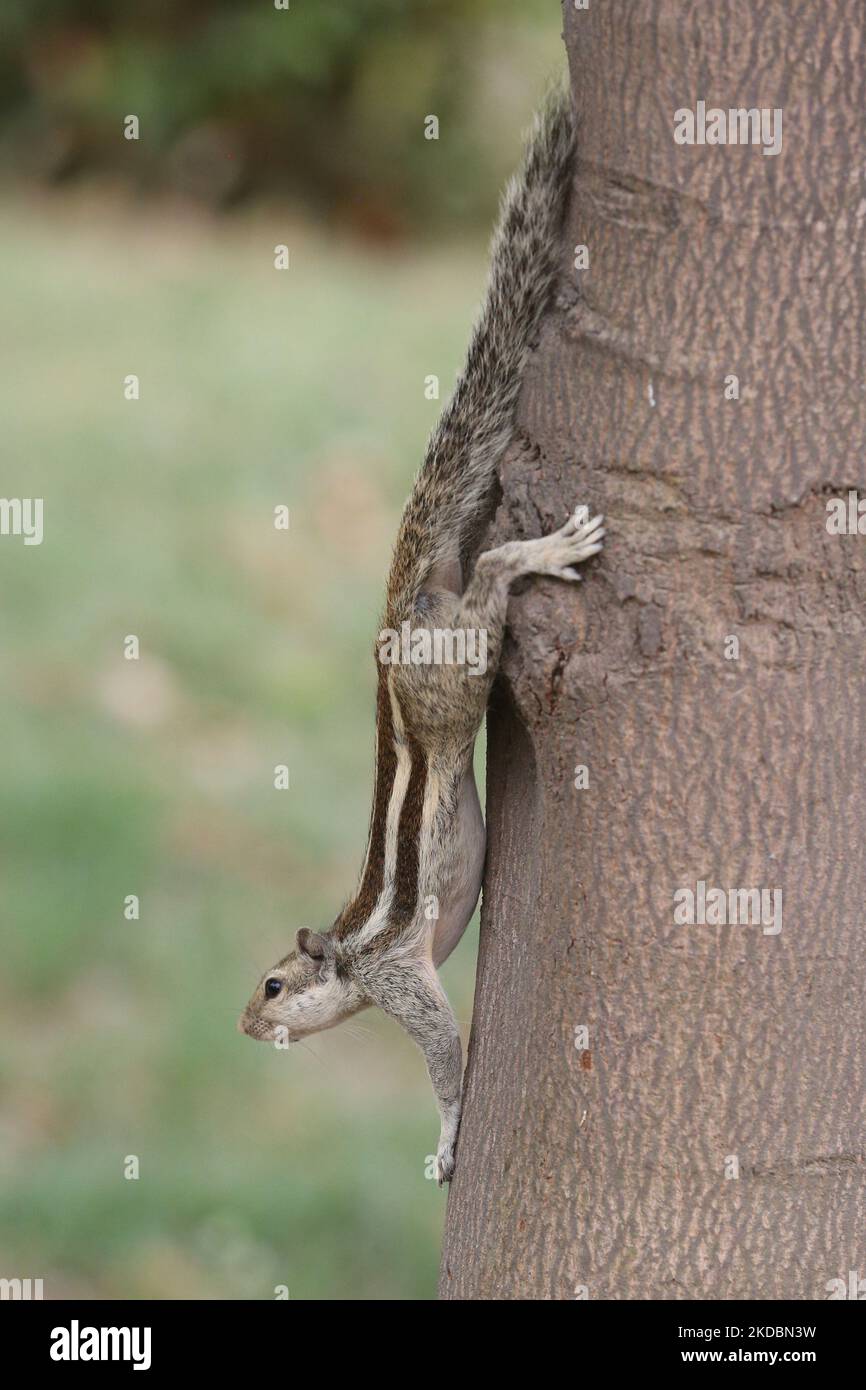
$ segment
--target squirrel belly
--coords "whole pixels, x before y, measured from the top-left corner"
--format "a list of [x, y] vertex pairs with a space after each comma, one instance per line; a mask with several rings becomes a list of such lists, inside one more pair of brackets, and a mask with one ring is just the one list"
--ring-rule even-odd
[[437, 905], [438, 912], [432, 942], [432, 960], [436, 969], [448, 958], [462, 937], [474, 911], [480, 893], [486, 853], [486, 837], [484, 821], [471, 761], [461, 782], [454, 825], [455, 843], [451, 877], [442, 899]]

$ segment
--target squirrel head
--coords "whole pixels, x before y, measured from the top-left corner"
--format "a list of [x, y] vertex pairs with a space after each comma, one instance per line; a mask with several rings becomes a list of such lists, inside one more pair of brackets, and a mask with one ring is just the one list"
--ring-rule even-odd
[[238, 1022], [238, 1030], [257, 1040], [284, 1043], [334, 1026], [362, 1006], [363, 1000], [357, 987], [339, 967], [334, 938], [303, 928], [297, 933], [297, 949], [288, 954], [263, 976]]

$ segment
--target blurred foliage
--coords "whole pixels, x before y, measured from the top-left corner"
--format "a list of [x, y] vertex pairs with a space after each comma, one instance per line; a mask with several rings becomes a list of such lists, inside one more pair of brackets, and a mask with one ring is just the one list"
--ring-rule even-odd
[[[513, 162], [517, 135], [547, 77], [562, 70], [558, 6], [549, 0], [292, 0], [289, 10], [276, 10], [272, 0], [5, 0], [0, 13], [0, 120], [6, 156], [25, 177], [52, 180], [96, 171], [118, 175], [145, 189], [170, 188], [219, 207], [249, 192], [285, 191], [368, 235], [386, 238], [438, 222], [488, 216], [495, 191]], [[140, 119], [140, 140], [123, 139], [123, 119], [131, 113]], [[440, 121], [439, 141], [424, 139], [424, 118], [433, 113]]]

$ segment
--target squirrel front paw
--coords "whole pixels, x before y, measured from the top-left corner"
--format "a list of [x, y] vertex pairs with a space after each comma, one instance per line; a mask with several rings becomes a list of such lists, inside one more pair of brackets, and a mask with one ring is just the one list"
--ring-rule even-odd
[[455, 1169], [454, 1144], [452, 1140], [451, 1142], [440, 1142], [436, 1157], [436, 1172], [438, 1185], [442, 1187], [445, 1183], [450, 1183]]

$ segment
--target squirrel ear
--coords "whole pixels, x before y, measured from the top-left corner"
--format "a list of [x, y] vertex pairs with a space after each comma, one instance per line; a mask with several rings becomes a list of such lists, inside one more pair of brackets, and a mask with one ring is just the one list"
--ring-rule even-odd
[[297, 934], [297, 945], [299, 952], [315, 960], [320, 960], [324, 958], [326, 945], [324, 936], [307, 928], [301, 928]]

